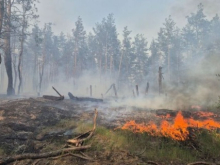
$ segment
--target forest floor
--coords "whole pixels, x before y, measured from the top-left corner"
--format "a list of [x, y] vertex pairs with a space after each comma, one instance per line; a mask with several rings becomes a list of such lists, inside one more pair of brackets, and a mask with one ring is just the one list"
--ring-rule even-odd
[[[101, 103], [77, 102], [66, 99], [62, 101], [53, 101], [42, 98], [16, 98], [10, 99], [6, 97], [0, 97], [0, 162], [6, 157], [28, 153], [43, 153], [58, 150], [63, 148], [67, 140], [72, 138], [91, 129], [93, 125], [94, 108], [98, 109], [97, 128], [92, 138], [85, 143], [93, 146], [83, 152], [94, 160], [84, 160], [80, 158], [69, 155], [69, 156], [62, 155], [53, 159], [52, 158], [34, 159], [28, 159], [11, 163], [18, 165], [32, 164], [37, 165], [46, 164], [50, 165], [69, 164], [105, 165], [110, 164], [124, 165], [129, 164], [152, 164], [156, 165], [177, 164], [179, 165], [197, 161], [208, 162], [215, 164], [220, 164], [220, 137], [218, 132], [202, 131], [196, 138], [196, 145], [189, 142], [179, 142], [168, 138], [158, 137], [153, 137], [145, 133], [134, 133], [130, 131], [120, 129], [127, 121], [134, 120], [139, 122], [152, 120], [157, 115], [166, 116], [168, 113], [175, 116], [177, 111], [163, 109], [159, 110], [152, 110], [140, 109], [133, 107], [113, 107], [109, 104], [105, 102]], [[192, 111], [184, 111], [183, 116], [192, 115]], [[219, 114], [216, 114], [216, 120], [220, 121]]]

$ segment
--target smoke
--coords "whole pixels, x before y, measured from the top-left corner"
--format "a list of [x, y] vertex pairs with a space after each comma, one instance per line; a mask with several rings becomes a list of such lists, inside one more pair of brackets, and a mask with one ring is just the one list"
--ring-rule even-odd
[[[69, 98], [67, 94], [70, 92], [75, 96], [78, 97], [90, 97], [90, 85], [92, 92], [91, 90], [92, 97], [98, 98], [102, 98], [102, 94], [104, 95], [108, 88], [115, 82], [111, 75], [109, 74], [104, 75], [100, 76], [100, 74], [95, 72], [96, 71], [84, 71], [80, 76], [75, 78], [71, 78], [68, 80], [66, 80], [65, 76], [60, 75], [58, 81], [49, 85], [45, 91], [43, 91], [43, 94], [49, 94], [54, 95], [55, 93], [56, 92], [52, 89], [52, 85], [53, 86], [62, 94], [68, 98]], [[112, 90], [110, 93], [113, 94]]]
[[[184, 76], [184, 82], [179, 82], [178, 87], [177, 85], [173, 85], [169, 82], [166, 74], [164, 74], [163, 87], [164, 94], [159, 95], [157, 78], [154, 78], [154, 80], [148, 79], [150, 83], [149, 93], [145, 96], [145, 92], [146, 82], [142, 82], [142, 84], [138, 84], [140, 96], [138, 97], [134, 97], [132, 91], [135, 90], [135, 84], [129, 84], [126, 81], [123, 86], [118, 84], [113, 75], [111, 73], [100, 76], [100, 73], [92, 71], [83, 72], [79, 77], [67, 79], [61, 72], [56, 82], [48, 84], [41, 94], [52, 95], [56, 95], [55, 91], [51, 88], [53, 86], [68, 99], [67, 93], [70, 92], [75, 96], [80, 97], [90, 97], [90, 86], [92, 86], [92, 97], [98, 98], [102, 98], [102, 93], [109, 107], [133, 107], [147, 109], [157, 109], [161, 108], [174, 109], [186, 109], [193, 105], [201, 105], [206, 106], [214, 104], [217, 100], [220, 93], [219, 82], [215, 75], [220, 72], [220, 64], [219, 66], [220, 56], [217, 54], [208, 54], [201, 60], [193, 60], [195, 63], [190, 64], [190, 68], [188, 70]], [[81, 14], [84, 22], [84, 23], [91, 22], [86, 26], [92, 26], [97, 21], [101, 21], [102, 17], [112, 12], [115, 13], [117, 27], [120, 26], [122, 32], [122, 27], [128, 25], [129, 29], [135, 32], [148, 32], [147, 36], [152, 35], [148, 38], [155, 36], [164, 19], [164, 14], [166, 18], [170, 13], [178, 25], [186, 25], [186, 16], [193, 12], [195, 12], [199, 3], [204, 4], [204, 11], [207, 16], [211, 18], [217, 13], [219, 13], [220, 3], [218, 0], [184, 0], [176, 1], [171, 6], [169, 12], [163, 10], [162, 13], [157, 10], [153, 11], [150, 9], [152, 8], [151, 3], [156, 6], [153, 1], [147, 5], [143, 2], [141, 6], [137, 5], [133, 6], [133, 2], [129, 1], [129, 3], [120, 2], [121, 5], [115, 5], [111, 2], [109, 2], [113, 8], [119, 6], [122, 10], [122, 4], [133, 8], [129, 9], [129, 13], [124, 10], [111, 11], [110, 9], [104, 13], [92, 12], [97, 11], [95, 7], [96, 3], [92, 2], [93, 8], [89, 5], [83, 5], [76, 10], [82, 13], [72, 13], [66, 14], [65, 11], [73, 11], [71, 5], [75, 6], [79, 5], [79, 2], [73, 2], [66, 8], [62, 6], [63, 2], [57, 1], [51, 2], [47, 1], [41, 3], [40, 14], [42, 14], [45, 22], [50, 22], [52, 19], [55, 24], [55, 31], [60, 31], [64, 30], [70, 31], [74, 26], [74, 20]], [[106, 95], [105, 93], [114, 82], [118, 91], [118, 100], [111, 98], [115, 97], [112, 88]], [[31, 91], [32, 86], [26, 86], [32, 83], [26, 83], [24, 91]], [[6, 89], [6, 82], [4, 82], [4, 87], [1, 83], [1, 89]], [[158, 73], [154, 71], [154, 77], [158, 77]], [[49, 6], [43, 3], [50, 4], [53, 8], [46, 8]], [[151, 12], [151, 14], [147, 13], [143, 14], [143, 11]], [[99, 7], [104, 11], [105, 9], [100, 5]], [[147, 6], [149, 10], [145, 10], [145, 6]], [[91, 14], [87, 15], [89, 9]], [[1, 65], [1, 70], [3, 70], [3, 65]], [[164, 6], [163, 2], [160, 6]], [[87, 6], [86, 9], [82, 6]], [[123, 25], [118, 25], [119, 22]], [[132, 22], [132, 25], [127, 24]], [[152, 70], [148, 72], [153, 72]]]
[[217, 14], [219, 14], [220, 2], [220, 1], [216, 0], [179, 0], [180, 1], [175, 1], [172, 5], [171, 3], [170, 11], [170, 15], [172, 15], [172, 16], [179, 26], [181, 27], [185, 25], [187, 20], [186, 21], [186, 16], [188, 16], [191, 14], [189, 13], [193, 13], [197, 10], [197, 6], [201, 3], [203, 4], [204, 8], [204, 12], [205, 12], [208, 19], [212, 18], [213, 17]]

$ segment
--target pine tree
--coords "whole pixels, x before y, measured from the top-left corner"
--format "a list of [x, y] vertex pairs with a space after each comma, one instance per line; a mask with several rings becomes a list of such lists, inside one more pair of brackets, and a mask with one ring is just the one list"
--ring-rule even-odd
[[77, 76], [78, 76], [80, 71], [83, 71], [86, 67], [87, 52], [88, 52], [87, 48], [86, 39], [86, 33], [84, 29], [82, 20], [79, 16], [78, 19], [76, 23], [75, 24], [75, 29], [73, 29], [73, 33], [74, 49], [74, 75]]
[[96, 44], [96, 53], [100, 74], [104, 73], [112, 73], [112, 74], [119, 69], [120, 49], [120, 43], [118, 39], [118, 34], [116, 29], [115, 22], [113, 16], [113, 14], [109, 14], [107, 18], [106, 19], [104, 18], [101, 23], [97, 23], [95, 27], [94, 29], [93, 27], [94, 35], [95, 39], [94, 40]]
[[125, 83], [125, 85], [128, 81], [128, 78], [130, 73], [131, 59], [133, 55], [133, 51], [132, 46], [130, 34], [131, 34], [131, 30], [130, 32], [127, 27], [128, 26], [124, 27], [123, 33], [123, 37], [122, 46], [120, 62], [119, 67], [119, 71], [118, 76], [119, 80], [121, 83]]
[[150, 81], [150, 84], [157, 84], [158, 78], [158, 70], [159, 66], [162, 66], [162, 60], [161, 62], [160, 52], [158, 44], [154, 39], [151, 43], [149, 50], [150, 50], [150, 56], [148, 61], [149, 71], [148, 81]]
[[148, 71], [147, 60], [148, 62], [147, 43], [146, 38], [141, 34], [137, 34], [134, 39], [133, 46], [134, 52], [134, 56], [132, 56], [131, 63], [131, 73], [130, 78], [133, 83], [142, 83], [145, 79], [147, 75]]

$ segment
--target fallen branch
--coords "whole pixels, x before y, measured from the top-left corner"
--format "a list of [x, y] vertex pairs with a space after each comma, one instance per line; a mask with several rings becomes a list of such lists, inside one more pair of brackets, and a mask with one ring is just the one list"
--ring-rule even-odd
[[154, 165], [160, 165], [158, 163], [151, 161], [147, 161], [146, 163]]
[[9, 163], [13, 162], [17, 160], [32, 159], [36, 159], [52, 157], [58, 156], [58, 155], [67, 153], [71, 151], [77, 151], [87, 149], [91, 147], [91, 145], [86, 145], [88, 146], [75, 147], [63, 149], [55, 151], [43, 153], [35, 154], [31, 153], [27, 154], [17, 155], [10, 157], [4, 158], [0, 160], [0, 165], [5, 165]]
[[139, 153], [134, 156], [139, 156], [143, 154], [146, 150], [147, 146], [146, 148], [146, 145], [142, 152]]
[[69, 153], [65, 153], [67, 154], [63, 154], [55, 157], [48, 158], [51, 160], [56, 160], [60, 158], [65, 157], [71, 155]]
[[200, 161], [196, 162], [189, 163], [186, 165], [215, 165], [212, 163], [207, 162]]
[[70, 155], [76, 157], [87, 160], [92, 161], [94, 160], [92, 158], [83, 156], [79, 154], [76, 154], [70, 153]]
[[92, 160], [94, 158], [92, 158], [84, 153], [82, 152], [80, 152], [82, 155]]
[[56, 101], [64, 100], [64, 97], [60, 97], [48, 95], [43, 95], [43, 98]]
[[66, 153], [68, 154], [65, 154], [58, 156], [50, 158], [50, 160], [56, 160], [60, 158], [62, 158], [68, 156], [72, 156], [80, 158], [85, 160], [89, 160], [92, 161], [93, 159], [89, 157], [84, 155], [85, 154], [80, 153], [83, 155], [71, 153]]
[[68, 95], [71, 100], [82, 101], [98, 102], [103, 102], [103, 99], [100, 99], [88, 97], [75, 97], [72, 93], [68, 92]]
[[34, 165], [35, 165], [40, 162], [41, 159], [40, 159], [36, 160], [36, 161], [31, 164]]
[[64, 96], [62, 95], [52, 86], [52, 87], [59, 96], [60, 97], [48, 95], [43, 95], [43, 98], [56, 101], [63, 100], [64, 100]]
[[96, 122], [98, 113], [96, 109], [95, 108], [94, 123], [93, 129], [81, 135], [79, 135], [79, 136], [72, 139], [67, 140], [68, 143], [75, 144], [77, 146], [83, 145], [82, 144], [83, 142], [91, 138], [94, 133], [94, 132], [96, 128]]
[[65, 96], [61, 95], [52, 85], [52, 87], [60, 97], [64, 97]]

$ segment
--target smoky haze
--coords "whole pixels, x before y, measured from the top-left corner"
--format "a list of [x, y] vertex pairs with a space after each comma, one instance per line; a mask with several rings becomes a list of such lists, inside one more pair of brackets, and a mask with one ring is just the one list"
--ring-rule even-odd
[[214, 17], [212, 16], [219, 13], [220, 2], [217, 0], [178, 0], [180, 1], [173, 0], [169, 0], [163, 1], [159, 0], [149, 1], [135, 0], [137, 1], [130, 0], [124, 1], [110, 0], [73, 0], [61, 0], [63, 1], [55, 0], [41, 0], [38, 6], [40, 18], [39, 19], [39, 24], [43, 27], [44, 23], [52, 22], [54, 25], [53, 29], [56, 34], [58, 34], [62, 31], [65, 33], [70, 33], [73, 28], [78, 16], [81, 16], [83, 20], [86, 31], [91, 31], [95, 24], [95, 23], [99, 22], [106, 16], [110, 13], [113, 13], [116, 19], [117, 29], [119, 33], [122, 33], [124, 26], [128, 26], [131, 31], [132, 29], [133, 35], [138, 33], [145, 34], [146, 37], [151, 40], [151, 39], [155, 38], [159, 30], [165, 19], [171, 14], [177, 25], [181, 27], [185, 25], [186, 21], [185, 17], [191, 13], [196, 10], [198, 4], [200, 3], [204, 4], [206, 13], [208, 17]]
[[[54, 86], [63, 94], [68, 98], [67, 92], [72, 92], [74, 96], [83, 97], [91, 96], [89, 90], [91, 84], [93, 90], [92, 97], [99, 98], [103, 95], [105, 100], [110, 100], [112, 106], [132, 106], [156, 109], [160, 108], [185, 109], [193, 105], [198, 105], [207, 106], [215, 104], [218, 100], [218, 96], [220, 92], [220, 83], [215, 75], [220, 73], [220, 50], [219, 46], [220, 40], [220, 21], [218, 17], [220, 2], [216, 0], [204, 1], [206, 0], [183, 0], [177, 1], [171, 0], [163, 1], [157, 0], [153, 1], [129, 0], [119, 1], [113, 0], [109, 1], [105, 0], [80, 0], [75, 1], [67, 0], [41, 0], [37, 7], [40, 15], [38, 24], [30, 29], [31, 35], [26, 38], [22, 65], [23, 77], [24, 82], [22, 88], [22, 94], [37, 96], [37, 93], [54, 95], [55, 93], [51, 87]], [[16, 66], [18, 62], [16, 60], [19, 48], [19, 38], [12, 38], [15, 42], [15, 47], [12, 47], [12, 52], [13, 64]], [[4, 67], [1, 64], [1, 84], [0, 90], [3, 94], [7, 87], [7, 81]], [[112, 99], [115, 94], [112, 89], [106, 94], [107, 89], [113, 84], [116, 84], [119, 100]], [[162, 68], [162, 89], [159, 95], [158, 70], [160, 65]], [[16, 68], [13, 72], [15, 89], [17, 89], [16, 76]], [[139, 85], [139, 98], [137, 95], [135, 89], [135, 85]], [[145, 92], [148, 81], [150, 85], [148, 93]]]

